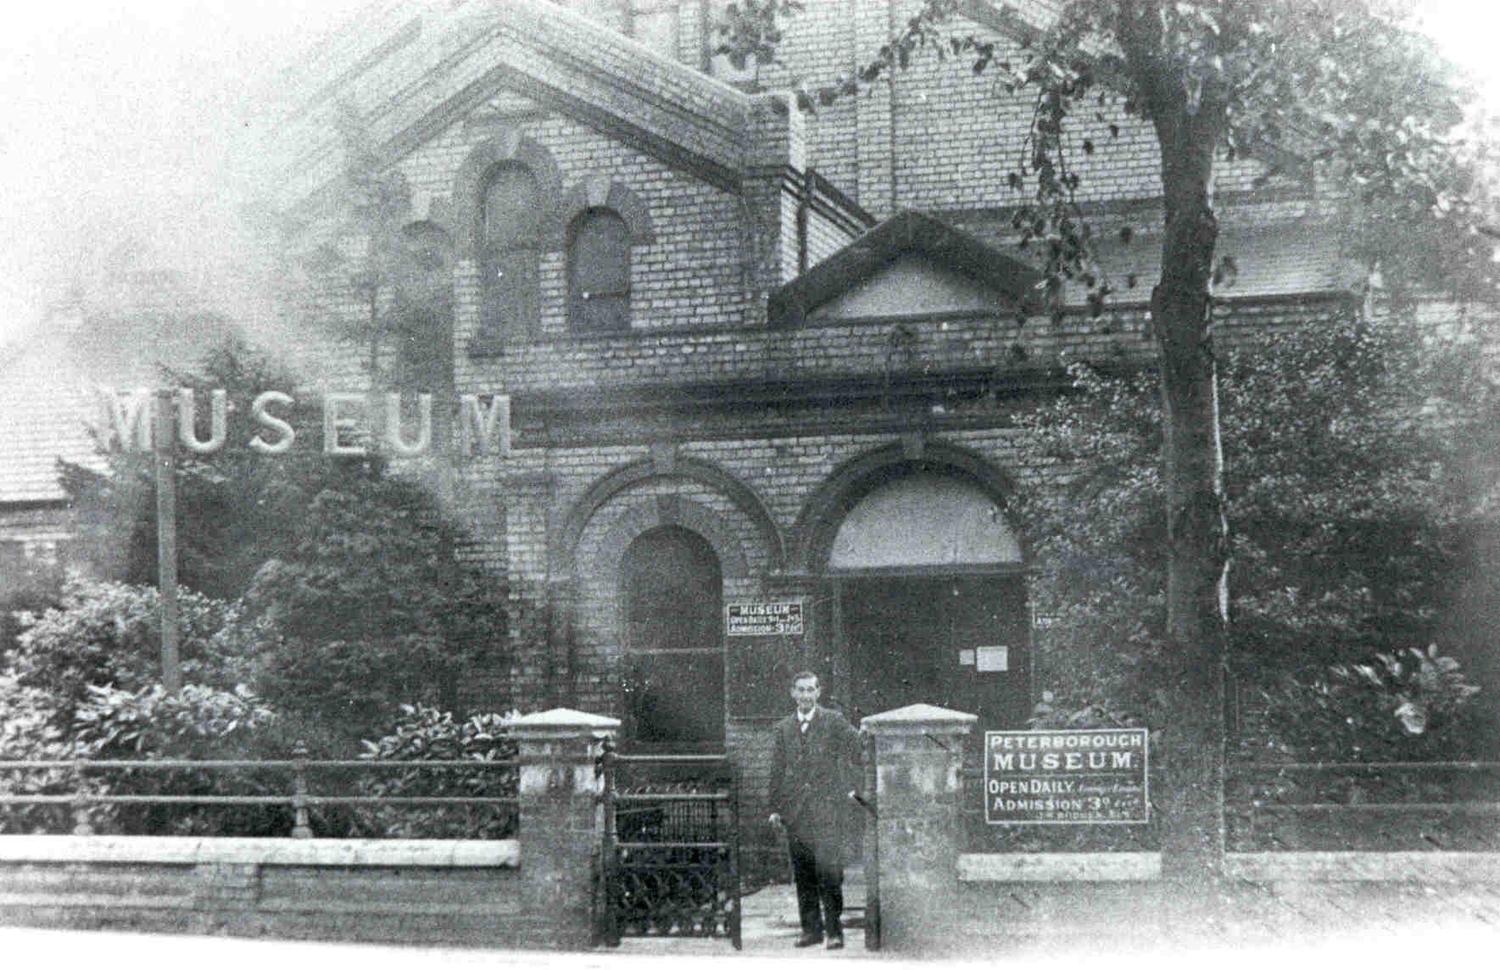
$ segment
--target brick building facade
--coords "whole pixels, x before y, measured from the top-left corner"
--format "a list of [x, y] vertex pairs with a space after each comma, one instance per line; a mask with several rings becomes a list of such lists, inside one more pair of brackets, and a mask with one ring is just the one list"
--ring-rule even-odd
[[[740, 73], [712, 53], [715, 1], [597, 0], [588, 3], [470, 2], [440, 5], [379, 2], [285, 75], [289, 107], [265, 125], [275, 205], [318, 231], [332, 217], [330, 186], [339, 169], [334, 106], [351, 100], [413, 190], [413, 231], [430, 240], [434, 271], [451, 292], [452, 387], [458, 394], [510, 394], [515, 438], [512, 454], [465, 459], [451, 496], [474, 536], [467, 554], [490, 564], [511, 590], [510, 668], [475, 672], [466, 684], [469, 706], [571, 707], [623, 717], [625, 739], [674, 747], [728, 746], [759, 790], [770, 721], [785, 712], [788, 675], [806, 667], [824, 676], [829, 697], [856, 716], [917, 701], [979, 712], [987, 726], [1018, 726], [1032, 709], [1031, 618], [1025, 546], [1007, 512], [1009, 498], [1063, 474], [1030, 446], [1013, 416], [1066, 385], [1065, 360], [1080, 357], [1132, 367], [1150, 360], [1144, 290], [1096, 320], [1079, 311], [1054, 324], [1031, 306], [1035, 275], [1008, 244], [1014, 196], [1003, 175], [1024, 134], [1030, 104], [953, 63], [924, 60], [813, 116], [777, 87], [849, 73], [915, 5], [909, 0], [815, 0], [788, 22], [783, 64]], [[1219, 179], [1225, 243], [1244, 267], [1221, 334], [1350, 312], [1333, 237], [1317, 229], [1317, 202], [1299, 186], [1255, 186], [1253, 168], [1238, 162]], [[1105, 227], [1136, 227], [1136, 244], [1102, 254], [1111, 272], [1154, 279], [1160, 211], [1153, 139], [1143, 127], [1117, 116], [1121, 134], [1082, 162], [1084, 205]], [[277, 337], [321, 390], [360, 388], [359, 353], [292, 325]], [[726, 627], [728, 608], [772, 604], [800, 608], [800, 634]], [[978, 1], [967, 10], [974, 29], [1014, 48], [1034, 26]], [[330, 297], [304, 288], [287, 296], [286, 321]]]
[[[516, 445], [510, 456], [466, 461], [454, 499], [473, 524], [474, 554], [509, 580], [514, 666], [470, 678], [470, 704], [502, 696], [527, 709], [562, 704], [624, 717], [624, 737], [640, 744], [727, 747], [741, 755], [755, 791], [770, 720], [784, 712], [787, 675], [806, 666], [824, 675], [830, 697], [857, 716], [918, 700], [979, 712], [990, 726], [1018, 726], [1033, 702], [1026, 550], [1006, 512], [1008, 499], [1061, 473], [1030, 448], [1013, 415], [1064, 386], [1063, 360], [1076, 356], [1129, 366], [1149, 360], [1144, 291], [1097, 321], [1081, 311], [1055, 324], [1032, 311], [1033, 273], [1007, 245], [1014, 197], [1002, 174], [1024, 135], [1029, 103], [952, 64], [926, 60], [814, 115], [776, 88], [848, 74], [914, 5], [908, 1], [824, 0], [788, 20], [783, 64], [739, 71], [712, 53], [715, 5], [694, 0], [603, 0], [591, 3], [460, 4], [438, 11], [388, 3], [329, 43], [298, 86], [310, 94], [278, 129], [280, 203], [317, 221], [321, 191], [337, 171], [329, 120], [335, 100], [352, 98], [414, 190], [416, 217], [440, 244], [451, 280], [455, 391], [511, 395]], [[1223, 333], [1350, 311], [1333, 242], [1316, 228], [1317, 203], [1297, 186], [1254, 186], [1255, 169], [1240, 162], [1221, 176], [1226, 243], [1248, 270], [1231, 300]], [[1103, 255], [1113, 272], [1153, 278], [1158, 168], [1149, 131], [1118, 116], [1121, 134], [1083, 161], [1084, 204], [1105, 226], [1137, 226], [1139, 242]], [[1033, 26], [986, 3], [968, 8], [972, 27], [1015, 49]], [[799, 608], [801, 633], [726, 624], [730, 606]]]

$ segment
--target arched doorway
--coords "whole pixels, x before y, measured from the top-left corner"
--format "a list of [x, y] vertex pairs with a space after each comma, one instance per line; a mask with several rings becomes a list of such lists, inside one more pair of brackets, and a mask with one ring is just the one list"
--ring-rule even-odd
[[848, 510], [833, 537], [826, 566], [834, 587], [834, 634], [846, 666], [849, 702], [856, 717], [919, 702], [978, 713], [981, 728], [1020, 728], [1030, 712], [1030, 619], [1021, 546], [996, 500], [969, 477], [913, 465], [904, 469], [891, 469]]
[[676, 525], [653, 528], [636, 537], [626, 549], [620, 568], [624, 655], [621, 682], [626, 737], [635, 747], [721, 751], [724, 741], [724, 669], [722, 572], [718, 556], [701, 535]]

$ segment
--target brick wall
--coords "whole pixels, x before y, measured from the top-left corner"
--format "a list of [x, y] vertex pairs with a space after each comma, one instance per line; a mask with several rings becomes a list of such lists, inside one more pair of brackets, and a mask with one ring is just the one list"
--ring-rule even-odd
[[[274, 840], [203, 840], [137, 838], [8, 836], [0, 848], [0, 924], [134, 930], [459, 945], [501, 945], [546, 933], [527, 925], [536, 919], [524, 908], [513, 843], [393, 843], [351, 852], [345, 843]], [[363, 852], [369, 861], [339, 863]], [[29, 854], [19, 839], [37, 846]]]

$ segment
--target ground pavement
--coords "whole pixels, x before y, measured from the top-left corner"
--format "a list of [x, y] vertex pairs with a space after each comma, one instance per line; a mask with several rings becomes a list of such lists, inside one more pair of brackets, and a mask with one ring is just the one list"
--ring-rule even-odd
[[845, 950], [792, 947], [799, 933], [794, 892], [790, 885], [769, 886], [742, 900], [742, 951], [736, 953], [725, 939], [626, 939], [620, 947], [573, 954], [477, 947], [432, 948], [411, 946], [84, 931], [42, 930], [0, 927], [0, 968], [63, 970], [92, 965], [110, 970], [191, 968], [275, 970], [338, 970], [349, 965], [364, 970], [413, 970], [417, 968], [494, 968], [498, 970], [688, 970], [721, 960], [745, 968], [788, 966], [809, 970], [809, 963], [829, 960], [887, 970], [935, 966], [1003, 965], [1004, 970], [1065, 970], [1106, 967], [1110, 970], [1165, 970], [1176, 967], [1221, 970], [1346, 966], [1369, 970], [1386, 967], [1441, 966], [1460, 959], [1467, 968], [1492, 965], [1500, 947], [1500, 925], [1484, 918], [1495, 912], [1496, 895], [1491, 887], [1448, 888], [1442, 909], [1459, 918], [1445, 925], [1407, 903], [1377, 925], [1339, 932], [1337, 912], [1325, 923], [1332, 935], [1315, 943], [1293, 937], [1254, 943], [1224, 941], [1186, 948], [1128, 949], [1101, 942], [1018, 947], [939, 961], [865, 950], [859, 920], [863, 889], [856, 872], [848, 894], [851, 910]]

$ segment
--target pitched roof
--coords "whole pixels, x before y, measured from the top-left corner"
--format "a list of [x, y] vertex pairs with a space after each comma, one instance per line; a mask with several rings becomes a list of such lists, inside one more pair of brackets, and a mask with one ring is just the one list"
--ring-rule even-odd
[[616, 31], [558, 5], [537, 0], [507, 0], [502, 4], [468, 3], [454, 9], [416, 9], [412, 20], [389, 16], [357, 40], [379, 59], [360, 61], [329, 78], [311, 71], [299, 80], [304, 94], [287, 111], [264, 120], [264, 153], [278, 173], [275, 188], [282, 206], [312, 198], [338, 174], [339, 156], [332, 117], [340, 100], [354, 103], [390, 161], [400, 159], [500, 93], [509, 89], [584, 121], [631, 132], [643, 145], [667, 145], [731, 185], [746, 165], [753, 99], [739, 90], [662, 55]]
[[923, 255], [942, 266], [962, 273], [1010, 298], [1019, 309], [1034, 310], [1037, 300], [1035, 287], [1041, 276], [1034, 268], [971, 235], [917, 210], [903, 210], [859, 236], [853, 242], [772, 293], [769, 299], [769, 317], [773, 324], [794, 324], [803, 321], [807, 313], [866, 280], [901, 257], [909, 255]]
[[119, 317], [81, 317], [73, 307], [69, 313], [51, 316], [43, 328], [0, 365], [0, 505], [62, 502], [66, 497], [58, 478], [58, 460], [98, 469], [103, 464], [90, 430], [102, 416], [100, 387], [119, 391], [156, 385], [161, 381], [160, 363], [189, 367], [208, 346], [230, 329], [221, 319], [204, 313], [142, 313]]

